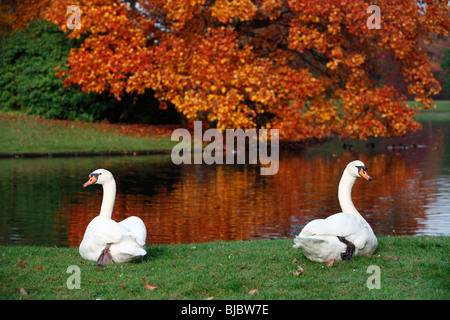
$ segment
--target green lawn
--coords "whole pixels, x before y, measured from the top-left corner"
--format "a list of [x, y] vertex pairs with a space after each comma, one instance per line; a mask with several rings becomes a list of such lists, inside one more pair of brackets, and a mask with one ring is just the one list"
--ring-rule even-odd
[[[358, 257], [346, 262], [337, 262], [332, 266], [308, 261], [299, 250], [291, 248], [292, 239], [219, 242], [196, 244], [147, 245], [148, 253], [143, 262], [136, 264], [110, 265], [104, 268], [95, 267], [93, 262], [84, 260], [79, 256], [77, 248], [10, 246], [0, 247], [0, 299], [160, 299], [284, 299], [445, 299], [450, 299], [449, 237], [404, 236], [400, 237], [379, 237], [379, 246], [375, 254], [369, 257]], [[369, 266], [380, 267], [380, 289], [368, 289], [367, 282], [369, 277], [375, 275], [368, 271]], [[70, 265], [78, 266], [80, 270], [80, 289], [69, 289], [67, 285], [77, 283], [68, 278], [75, 274], [66, 272]]]
[[[450, 101], [435, 101], [435, 103], [437, 107], [436, 109], [430, 109], [426, 110], [422, 109], [420, 113], [415, 116], [415, 119], [420, 122], [429, 121], [443, 121], [447, 122], [450, 121]], [[409, 101], [408, 104], [413, 105], [415, 105], [415, 101]]]
[[112, 125], [97, 123], [88, 123], [72, 121], [64, 121], [41, 119], [34, 117], [11, 113], [0, 113], [0, 154], [12, 154], [47, 153], [104, 152], [160, 151], [171, 150], [174, 144], [170, 139], [170, 131], [156, 126], [134, 125]]

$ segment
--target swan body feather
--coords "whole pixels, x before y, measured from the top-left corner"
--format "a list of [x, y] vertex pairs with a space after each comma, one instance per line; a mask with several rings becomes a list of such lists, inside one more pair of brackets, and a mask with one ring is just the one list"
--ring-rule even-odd
[[[303, 228], [299, 235], [295, 238], [293, 247], [301, 250], [309, 260], [319, 262], [326, 262], [332, 260], [342, 260], [343, 257], [347, 258], [344, 253], [348, 250], [348, 246], [344, 241], [348, 242], [355, 247], [350, 257], [371, 254], [377, 249], [377, 239], [368, 223], [358, 212], [351, 201], [351, 189], [356, 179], [360, 174], [358, 168], [366, 168], [362, 162], [358, 160], [350, 163], [344, 172], [339, 185], [339, 202], [344, 212], [334, 214], [324, 219], [317, 219], [310, 222]], [[364, 169], [365, 179], [372, 180], [366, 173]]]
[[90, 174], [100, 174], [104, 177], [98, 176], [97, 183], [103, 184], [104, 190], [102, 208], [99, 215], [92, 220], [87, 227], [82, 241], [79, 248], [80, 255], [85, 259], [97, 262], [103, 251], [107, 246], [113, 262], [118, 263], [130, 262], [142, 258], [146, 253], [144, 248], [147, 234], [145, 225], [139, 217], [133, 216], [127, 218], [122, 221], [118, 222], [111, 219], [112, 211], [115, 199], [115, 183], [114, 179], [109, 171], [103, 169], [99, 169]]

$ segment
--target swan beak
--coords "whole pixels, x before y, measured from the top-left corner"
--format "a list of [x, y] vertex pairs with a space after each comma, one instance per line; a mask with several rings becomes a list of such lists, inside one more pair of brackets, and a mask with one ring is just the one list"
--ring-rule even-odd
[[89, 179], [85, 184], [84, 182], [83, 187], [86, 187], [97, 182], [97, 176], [95, 175], [89, 175]]
[[359, 175], [363, 178], [369, 181], [372, 181], [372, 179], [367, 173], [364, 169], [365, 168], [361, 168], [359, 171]]

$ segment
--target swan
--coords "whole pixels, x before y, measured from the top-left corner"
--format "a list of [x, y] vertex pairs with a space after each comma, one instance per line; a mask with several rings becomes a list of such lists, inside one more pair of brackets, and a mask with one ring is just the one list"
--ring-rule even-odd
[[93, 184], [99, 184], [103, 186], [103, 198], [101, 206], [100, 214], [91, 221], [87, 227], [82, 241], [79, 248], [80, 255], [85, 259], [98, 262], [97, 265], [101, 265], [113, 263], [122, 263], [141, 259], [147, 253], [144, 249], [147, 233], [146, 228], [142, 220], [136, 216], [132, 216], [118, 223], [111, 219], [115, 200], [116, 190], [116, 184], [112, 173], [104, 169], [98, 169], [89, 174], [89, 179], [82, 187], [86, 187]]
[[351, 197], [351, 190], [357, 178], [360, 177], [372, 182], [372, 178], [367, 174], [367, 168], [362, 161], [356, 160], [349, 163], [345, 169], [339, 184], [338, 193], [338, 197], [341, 208], [343, 212], [334, 214], [324, 219], [317, 219], [310, 222], [305, 226], [297, 237], [295, 237], [293, 247], [302, 250], [304, 254], [309, 260], [319, 262], [328, 262], [332, 264], [335, 260], [349, 260], [355, 256], [361, 256], [371, 254], [377, 249], [377, 239], [372, 229], [367, 221], [362, 217], [353, 204]]

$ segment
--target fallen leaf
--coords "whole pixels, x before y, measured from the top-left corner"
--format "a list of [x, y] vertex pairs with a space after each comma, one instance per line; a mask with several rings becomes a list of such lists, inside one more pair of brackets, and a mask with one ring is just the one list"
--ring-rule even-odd
[[22, 287], [22, 288], [19, 289], [20, 293], [25, 296], [28, 296], [28, 294], [26, 290]]
[[298, 261], [296, 258], [295, 258], [290, 262], [295, 263]]
[[247, 292], [251, 295], [255, 295], [260, 293], [259, 292], [257, 289], [253, 289]]
[[125, 289], [124, 285], [119, 285], [124, 291]]
[[297, 265], [297, 270], [292, 272], [293, 275], [297, 276], [304, 272], [304, 270], [301, 266]]
[[211, 300], [215, 298], [213, 297], [212, 295], [211, 297], [207, 297], [206, 300]]
[[332, 259], [328, 261], [327, 266], [328, 267], [332, 267], [335, 261], [335, 259]]
[[400, 260], [400, 258], [396, 256], [393, 256], [393, 260], [398, 261]]
[[154, 291], [157, 289], [157, 286], [156, 286], [149, 284], [145, 284], [144, 287], [149, 290]]

